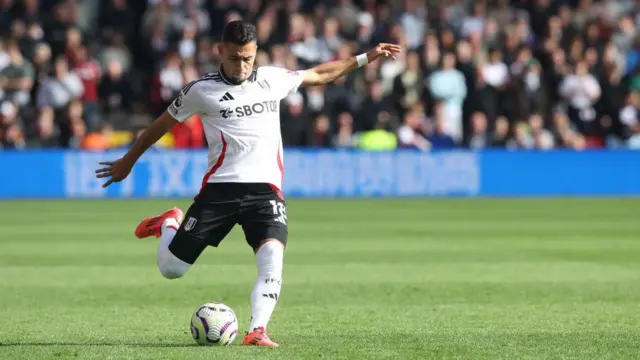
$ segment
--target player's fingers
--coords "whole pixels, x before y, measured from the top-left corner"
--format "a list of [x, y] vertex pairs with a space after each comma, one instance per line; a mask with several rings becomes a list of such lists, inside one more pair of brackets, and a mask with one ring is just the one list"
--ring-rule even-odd
[[106, 182], [103, 186], [103, 188], [105, 188], [109, 186], [109, 185], [113, 183], [113, 179], [110, 179], [110, 180]]
[[398, 53], [398, 51], [395, 51], [389, 48], [386, 48], [382, 50], [385, 53], [390, 54], [394, 53]]
[[110, 173], [100, 173], [102, 174], [98, 174], [97, 173], [96, 178], [103, 178], [112, 176], [112, 174]]
[[94, 172], [97, 174], [109, 172], [111, 171], [111, 168], [100, 168], [102, 169], [98, 169]]
[[114, 162], [110, 162], [107, 161], [103, 162], [99, 162], [100, 165], [105, 165], [110, 166], [114, 164]]

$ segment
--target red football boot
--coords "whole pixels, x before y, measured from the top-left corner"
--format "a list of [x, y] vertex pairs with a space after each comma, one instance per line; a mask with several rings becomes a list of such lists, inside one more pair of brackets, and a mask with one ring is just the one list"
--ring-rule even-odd
[[137, 227], [135, 231], [135, 236], [138, 238], [144, 238], [152, 236], [159, 237], [161, 236], [161, 231], [163, 222], [167, 219], [174, 218], [180, 225], [182, 221], [184, 216], [183, 211], [178, 208], [173, 208], [168, 210], [159, 216], [149, 217], [143, 220]]
[[279, 344], [271, 340], [263, 327], [260, 327], [255, 329], [250, 333], [246, 335], [244, 339], [242, 344], [245, 345], [259, 346], [276, 348], [279, 347]]

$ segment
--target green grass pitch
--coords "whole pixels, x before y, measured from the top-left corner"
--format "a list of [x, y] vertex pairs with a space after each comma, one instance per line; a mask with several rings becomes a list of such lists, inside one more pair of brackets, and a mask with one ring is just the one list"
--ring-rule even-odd
[[255, 277], [253, 257], [238, 228], [217, 249], [209, 248], [182, 280], [164, 280], [156, 269], [156, 239], [135, 240], [133, 230], [140, 219], [175, 205], [188, 207], [189, 200], [117, 201], [0, 201], [0, 359], [391, 359], [640, 359], [640, 199], [433, 199], [425, 200], [289, 200], [290, 241], [285, 256], [285, 271], [282, 295], [269, 330], [282, 347], [276, 350], [240, 346], [242, 335], [228, 348], [198, 347], [189, 335], [188, 323], [192, 313], [202, 302], [222, 301], [237, 311], [243, 333], [250, 316], [249, 296]]

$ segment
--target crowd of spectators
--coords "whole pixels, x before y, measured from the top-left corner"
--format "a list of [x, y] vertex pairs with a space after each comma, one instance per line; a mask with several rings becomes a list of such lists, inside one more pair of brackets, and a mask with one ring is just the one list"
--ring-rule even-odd
[[[377, 61], [327, 86], [309, 87], [284, 99], [281, 105], [283, 139], [286, 146], [359, 147], [363, 136], [374, 131], [394, 135], [390, 147], [409, 147], [425, 150], [456, 147], [526, 149], [640, 147], [640, 0], [444, 0], [432, 1], [410, 0], [49, 0], [0, 0], [0, 147], [9, 149], [62, 147], [99, 149], [127, 146], [144, 127], [164, 110], [185, 84], [217, 69], [219, 62], [216, 43], [226, 22], [242, 18], [257, 25], [259, 51], [256, 66], [271, 64], [297, 70], [363, 52], [380, 42], [400, 43], [406, 50], [395, 60]], [[159, 146], [197, 148], [207, 145], [197, 114], [166, 136]]]

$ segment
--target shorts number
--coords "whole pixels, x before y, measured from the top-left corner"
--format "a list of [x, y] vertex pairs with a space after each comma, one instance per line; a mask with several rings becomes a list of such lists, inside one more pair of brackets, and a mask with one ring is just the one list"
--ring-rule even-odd
[[271, 204], [273, 209], [273, 213], [275, 216], [275, 220], [282, 223], [286, 225], [287, 220], [286, 209], [284, 203], [278, 201], [272, 200], [270, 200], [270, 204]]

